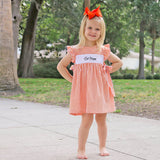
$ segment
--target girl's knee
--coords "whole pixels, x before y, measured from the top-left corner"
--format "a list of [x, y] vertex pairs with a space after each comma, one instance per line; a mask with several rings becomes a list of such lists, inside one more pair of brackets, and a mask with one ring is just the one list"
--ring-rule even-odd
[[106, 113], [104, 114], [96, 114], [95, 119], [98, 125], [99, 124], [106, 124]]
[[82, 115], [82, 125], [86, 128], [90, 127], [93, 121], [93, 114], [84, 114], [86, 115]]

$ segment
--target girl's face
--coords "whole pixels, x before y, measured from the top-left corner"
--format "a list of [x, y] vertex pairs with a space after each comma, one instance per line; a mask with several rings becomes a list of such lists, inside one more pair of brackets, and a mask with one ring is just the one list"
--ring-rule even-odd
[[98, 40], [100, 38], [101, 30], [100, 32], [101, 27], [99, 22], [93, 19], [89, 20], [87, 20], [85, 30], [85, 36], [87, 39], [88, 40], [93, 42]]

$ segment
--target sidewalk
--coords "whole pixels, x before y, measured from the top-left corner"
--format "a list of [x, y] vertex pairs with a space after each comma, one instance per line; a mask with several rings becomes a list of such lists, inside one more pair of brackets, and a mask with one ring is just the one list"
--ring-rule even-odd
[[[68, 114], [68, 108], [59, 107], [59, 106], [41, 104], [28, 102], [24, 102], [0, 98], [0, 160], [75, 160], [77, 147], [77, 136], [78, 130], [80, 123], [80, 116], [72, 116]], [[110, 153], [110, 157], [100, 157], [98, 154], [98, 143], [97, 128], [95, 121], [94, 122], [91, 129], [86, 147], [86, 153], [88, 157], [88, 160], [160, 160], [160, 121], [156, 120], [152, 120], [148, 119], [129, 116], [125, 116], [117, 114], [108, 114], [107, 122], [108, 124], [108, 133], [107, 148]]]

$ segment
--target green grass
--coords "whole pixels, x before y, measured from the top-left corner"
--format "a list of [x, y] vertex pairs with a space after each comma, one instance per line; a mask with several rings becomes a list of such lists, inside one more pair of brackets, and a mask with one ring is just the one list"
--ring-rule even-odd
[[116, 100], [117, 100], [124, 103], [137, 102], [143, 101], [147, 102], [159, 102], [160, 104], [160, 80], [114, 80], [114, 86], [116, 94]]
[[31, 101], [34, 102], [38, 102], [43, 103], [60, 105], [65, 106], [69, 103], [69, 99], [71, 87], [71, 84], [65, 80], [63, 79], [44, 79], [40, 78], [42, 79], [19, 79], [20, 84], [23, 89], [25, 92], [25, 94], [23, 94], [11, 97], [10, 98], [21, 100]]
[[[70, 93], [71, 87], [71, 83], [63, 79], [44, 79], [40, 78], [42, 79], [19, 79], [21, 87], [22, 87], [25, 92], [25, 94], [10, 97], [8, 98], [14, 99], [30, 101], [43, 103], [59, 105], [64, 106], [68, 106], [69, 104]], [[153, 103], [160, 104], [160, 80], [113, 80], [115, 92], [116, 94], [115, 101], [122, 103], [120, 104], [127, 103], [141, 102], [145, 101], [145, 103]]]

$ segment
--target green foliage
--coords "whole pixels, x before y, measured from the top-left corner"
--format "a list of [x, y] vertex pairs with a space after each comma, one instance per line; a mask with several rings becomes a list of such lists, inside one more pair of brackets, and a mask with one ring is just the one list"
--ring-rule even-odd
[[113, 113], [121, 113], [121, 109], [115, 109], [117, 110]]
[[37, 64], [33, 66], [34, 73], [36, 77], [47, 78], [62, 78], [62, 77], [57, 70], [57, 65], [59, 61], [57, 60], [53, 60], [55, 61], [42, 62]]
[[147, 74], [146, 77], [146, 79], [153, 79], [153, 75], [151, 74]]
[[156, 74], [152, 77], [155, 79], [160, 79], [160, 74]]
[[111, 74], [112, 79], [123, 79], [123, 74], [119, 71], [115, 72]]
[[136, 70], [130, 70], [126, 68], [127, 69], [121, 70], [122, 75], [123, 74], [134, 74], [134, 75], [138, 74], [138, 69]]
[[159, 68], [155, 68], [155, 73], [160, 74], [160, 65]]
[[[51, 44], [57, 42], [64, 44], [59, 47], [59, 50], [61, 50], [68, 44], [74, 44], [78, 42], [78, 35], [80, 23], [82, 16], [82, 11], [83, 1], [71, 0], [67, 0], [67, 4], [65, 0], [53, 0], [55, 1], [49, 0], [44, 0], [44, 2], [39, 12], [38, 17], [36, 29], [36, 39], [35, 48], [36, 50], [47, 49], [47, 44]], [[22, 37], [25, 27], [31, 2], [27, 0], [22, 0], [21, 7], [21, 13], [22, 17], [23, 17], [20, 25], [20, 29], [19, 46], [21, 46]], [[53, 48], [51, 49], [57, 49], [57, 45], [55, 48], [51, 47]]]
[[[151, 38], [153, 39], [156, 39], [160, 37], [160, 1], [152, 0], [129, 0], [131, 3], [132, 8], [131, 12], [132, 16], [131, 17], [132, 23], [135, 23], [135, 30], [137, 33], [137, 38], [139, 38], [143, 36], [145, 39], [145, 44], [147, 48], [143, 51], [145, 51], [145, 54], [147, 54], [151, 53], [151, 46], [152, 42]], [[142, 34], [144, 33], [140, 33], [140, 31], [139, 27], [141, 22], [143, 22], [143, 28], [145, 32], [144, 35]], [[146, 42], [146, 39], [148, 39], [148, 36], [152, 37], [149, 39], [150, 43], [151, 44], [147, 44]], [[139, 48], [140, 47], [136, 47], [136, 52], [139, 52]], [[159, 55], [159, 51], [158, 50], [158, 55]], [[155, 54], [156, 56], [157, 54], [157, 53]], [[139, 44], [137, 45], [139, 46]]]
[[[145, 51], [144, 49], [145, 54], [149, 55], [151, 52], [152, 44], [152, 40], [146, 33], [145, 36], [145, 46], [146, 44]], [[158, 39], [156, 40], [155, 49], [155, 56], [160, 57], [160, 39]], [[135, 52], [139, 53], [139, 43], [138, 39], [137, 39], [135, 44], [131, 47], [131, 51], [132, 50]]]
[[[64, 46], [71, 44], [76, 44], [78, 41], [78, 35], [80, 23], [82, 16], [82, 3], [81, 1], [73, 0], [68, 0], [67, 3], [63, 0], [57, 0], [51, 1], [45, 1], [39, 14], [39, 17], [37, 25], [37, 34], [36, 41], [38, 45], [36, 45], [36, 49], [40, 50], [46, 48], [46, 44], [51, 44], [54, 42], [58, 42], [62, 43], [58, 50], [64, 49]], [[57, 45], [56, 48], [52, 48], [57, 50]]]
[[[156, 20], [159, 22], [158, 18], [160, 17], [158, 12], [160, 12], [159, 7], [155, 1], [139, 0], [120, 1], [118, 0], [111, 1], [111, 0], [106, 1], [98, 0], [91, 0], [91, 10], [101, 5], [101, 9], [104, 19], [106, 23], [106, 36], [105, 43], [111, 43], [111, 50], [115, 53], [119, 52], [118, 56], [123, 57], [127, 55], [129, 50], [137, 40], [139, 31], [139, 23], [141, 18], [146, 19], [146, 23], [150, 24], [151, 20]], [[83, 16], [83, 12], [84, 10], [83, 5], [84, 1], [74, 0], [69, 0], [65, 1], [63, 0], [44, 0], [44, 2], [39, 13], [38, 17], [36, 33], [36, 41], [35, 46], [36, 50], [47, 49], [47, 44], [51, 44], [56, 42], [60, 42], [61, 44], [54, 47], [50, 48], [58, 51], [62, 49], [67, 45], [70, 45], [78, 43], [78, 34], [81, 20]], [[23, 18], [20, 27], [19, 46], [21, 46], [22, 37], [26, 23], [29, 8], [31, 2], [27, 0], [22, 0], [21, 5], [21, 14]], [[158, 43], [156, 47], [159, 47]], [[157, 50], [156, 54], [159, 53]], [[145, 44], [148, 46], [150, 44]], [[148, 34], [145, 35], [149, 36]], [[136, 50], [139, 51], [139, 49]]]
[[[137, 79], [138, 71], [139, 70], [132, 70], [127, 69], [119, 71], [118, 71], [111, 74], [112, 79]], [[145, 78], [148, 79], [159, 79], [160, 71], [159, 69], [155, 70], [156, 75], [155, 73], [154, 77], [151, 73], [151, 68], [149, 68], [152, 66], [150, 66], [146, 68], [145, 69]]]
[[[64, 40], [59, 48], [64, 50], [64, 46], [78, 43], [78, 36], [81, 19], [82, 19], [84, 10], [83, 5], [84, 1], [72, 0], [67, 0], [67, 4], [65, 0], [53, 0], [55, 1], [49, 0], [50, 1], [45, 0], [42, 6], [38, 16], [36, 35], [36, 42], [35, 46], [36, 50], [47, 49], [47, 44], [51, 44], [54, 42], [60, 42], [60, 38]], [[131, 23], [128, 23], [129, 17], [127, 16], [129, 8], [128, 7], [128, 3], [124, 2], [119, 2], [118, 0], [114, 1], [108, 1], [106, 2], [98, 0], [92, 0], [91, 3], [91, 9], [92, 9], [101, 5], [101, 8], [107, 28], [106, 33], [106, 38], [105, 43], [111, 43], [111, 48], [114, 53], [118, 50], [119, 52], [119, 57], [123, 57], [123, 56], [128, 54], [128, 50], [131, 44], [128, 42], [133, 42], [132, 34], [131, 30], [134, 28], [129, 27]], [[21, 33], [23, 33], [26, 21], [28, 15], [27, 15], [30, 4], [27, 0], [23, 0], [21, 7], [21, 14], [23, 15], [23, 19], [21, 23]], [[57, 47], [55, 48], [53, 47], [52, 49], [57, 49]]]
[[[54, 42], [59, 42], [60, 36], [62, 32], [62, 31], [57, 23], [56, 23], [54, 15], [52, 9], [53, 11], [51, 4], [46, 1], [45, 0], [42, 6], [38, 16], [36, 36], [36, 50], [47, 49], [47, 44], [52, 44]], [[55, 49], [53, 47], [49, 49]]]
[[[39, 63], [34, 65], [33, 68], [35, 76], [41, 78], [63, 78], [57, 70], [57, 64], [58, 64], [60, 60], [59, 58], [54, 58], [56, 59], [47, 60], [49, 59], [43, 59], [39, 61]], [[68, 72], [69, 70], [70, 74], [73, 74], [73, 72], [69, 69], [71, 65], [71, 63], [68, 67]]]
[[31, 1], [23, 0], [21, 0], [20, 11], [20, 15], [21, 13], [22, 18], [19, 28], [19, 36], [18, 47], [21, 48], [23, 35], [26, 25], [28, 16], [28, 12], [30, 7]]
[[146, 62], [146, 67], [150, 67], [150, 63], [148, 59]]
[[137, 74], [137, 70], [132, 70], [124, 69], [126, 70], [121, 70], [120, 72], [120, 70], [115, 72], [111, 74], [112, 79], [135, 79]]
[[123, 78], [126, 79], [134, 79], [135, 78], [133, 74], [129, 73], [130, 74], [124, 74]]
[[[115, 0], [113, 1], [95, 1], [90, 5], [98, 3], [97, 4], [96, 8], [97, 7], [100, 5], [101, 5], [101, 9], [103, 16], [104, 19], [106, 23], [106, 34], [105, 43], [110, 43], [111, 45], [111, 49], [113, 53], [118, 53], [118, 56], [121, 58], [129, 54], [129, 52], [128, 51], [134, 41], [134, 28], [132, 24], [131, 22], [130, 24], [130, 18], [128, 15], [128, 14], [130, 11], [130, 5], [127, 1], [123, 1]], [[94, 7], [95, 9], [95, 4]]]

